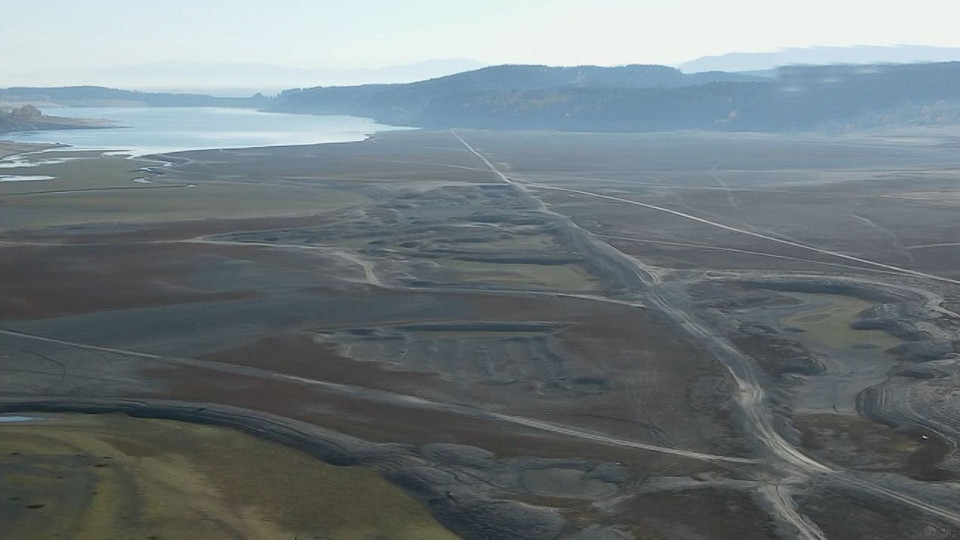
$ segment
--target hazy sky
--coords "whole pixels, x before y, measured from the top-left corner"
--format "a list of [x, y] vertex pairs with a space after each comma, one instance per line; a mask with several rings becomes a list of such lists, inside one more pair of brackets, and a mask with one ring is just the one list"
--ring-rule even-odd
[[646, 63], [674, 64], [697, 57], [731, 51], [761, 51], [793, 46], [866, 44], [915, 44], [960, 46], [957, 0], [404, 0], [82, 0], [0, 0], [0, 76], [42, 70], [70, 70], [165, 61], [266, 63], [304, 67], [377, 67], [440, 58], [469, 58], [489, 63], [601, 64]]

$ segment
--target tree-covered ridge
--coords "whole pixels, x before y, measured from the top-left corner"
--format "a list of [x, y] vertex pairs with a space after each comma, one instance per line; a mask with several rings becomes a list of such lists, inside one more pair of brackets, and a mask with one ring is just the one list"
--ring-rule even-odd
[[272, 110], [319, 114], [357, 114], [385, 122], [429, 127], [536, 128], [609, 131], [638, 131], [688, 129], [785, 131], [827, 128], [843, 130], [875, 127], [887, 124], [960, 124], [960, 62], [890, 66], [827, 66], [782, 68], [774, 80], [720, 72], [689, 75], [661, 66], [550, 68], [542, 66], [499, 66], [411, 84], [300, 89], [285, 92], [269, 105]]

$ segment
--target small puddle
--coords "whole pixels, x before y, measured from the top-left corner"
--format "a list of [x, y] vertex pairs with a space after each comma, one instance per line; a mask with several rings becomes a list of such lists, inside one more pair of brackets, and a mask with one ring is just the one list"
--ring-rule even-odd
[[40, 420], [40, 418], [36, 417], [16, 415], [0, 415], [0, 423], [20, 423], [35, 422]]
[[17, 182], [34, 181], [51, 180], [56, 178], [52, 176], [38, 175], [0, 175], [0, 182]]
[[32, 161], [22, 158], [22, 156], [15, 156], [0, 160], [0, 169], [9, 169], [30, 168], [51, 165], [58, 165], [69, 161], [73, 161], [80, 158], [57, 158], [43, 159]]

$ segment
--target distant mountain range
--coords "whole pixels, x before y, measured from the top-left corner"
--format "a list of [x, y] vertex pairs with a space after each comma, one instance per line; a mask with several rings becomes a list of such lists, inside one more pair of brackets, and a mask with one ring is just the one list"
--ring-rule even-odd
[[0, 91], [0, 103], [81, 105], [210, 106], [246, 107], [279, 112], [310, 114], [342, 114], [368, 117], [384, 123], [432, 128], [470, 127], [492, 129], [548, 129], [582, 131], [649, 131], [690, 129], [747, 131], [859, 130], [894, 125], [960, 125], [960, 62], [894, 65], [799, 66], [779, 68], [773, 77], [758, 77], [742, 73], [712, 72], [686, 74], [672, 67], [639, 65], [608, 67], [495, 66], [412, 83], [322, 87], [287, 90], [274, 97], [225, 98], [191, 94], [135, 92], [94, 87], [44, 88], [14, 88]]
[[867, 46], [788, 48], [777, 51], [752, 53], [736, 52], [715, 56], [707, 56], [681, 64], [678, 68], [685, 73], [695, 73], [711, 71], [746, 72], [772, 71], [779, 67], [796, 65], [877, 64], [903, 64], [960, 61], [960, 48], [950, 48], [926, 46], [901, 45], [899, 46]]

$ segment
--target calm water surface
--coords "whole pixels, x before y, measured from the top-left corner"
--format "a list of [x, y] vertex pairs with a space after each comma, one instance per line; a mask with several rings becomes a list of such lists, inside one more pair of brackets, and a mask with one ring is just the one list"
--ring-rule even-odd
[[376, 132], [405, 129], [409, 128], [379, 124], [369, 119], [349, 116], [316, 116], [258, 112], [250, 109], [216, 108], [43, 108], [44, 115], [113, 120], [121, 128], [42, 131], [5, 134], [5, 139], [21, 142], [52, 142], [72, 145], [79, 149], [120, 150], [136, 155], [200, 149], [272, 146], [359, 141]]

